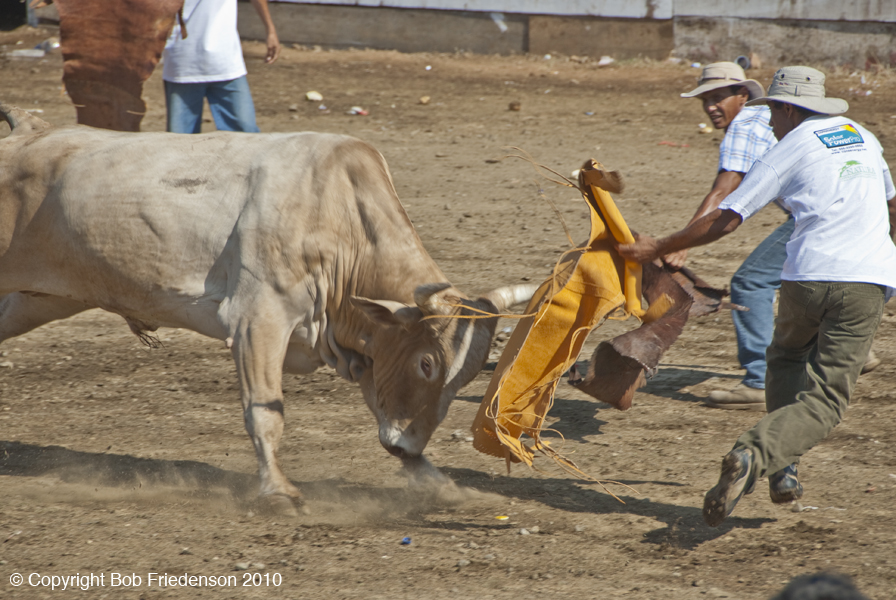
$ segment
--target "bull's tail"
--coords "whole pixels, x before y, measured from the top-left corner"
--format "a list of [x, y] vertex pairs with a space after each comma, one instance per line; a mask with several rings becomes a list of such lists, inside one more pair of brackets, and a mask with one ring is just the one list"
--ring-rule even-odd
[[8, 123], [13, 134], [18, 134], [34, 132], [50, 128], [50, 124], [20, 108], [1, 102], [0, 103], [0, 116]]

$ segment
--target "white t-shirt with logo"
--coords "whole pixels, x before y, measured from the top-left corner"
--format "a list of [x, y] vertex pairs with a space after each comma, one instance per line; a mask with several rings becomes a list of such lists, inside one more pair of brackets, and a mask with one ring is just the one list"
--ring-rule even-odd
[[183, 16], [187, 31], [187, 39], [182, 39], [180, 23], [176, 20], [174, 28], [167, 41], [163, 56], [163, 80], [177, 83], [198, 83], [234, 80], [247, 74], [237, 29], [237, 0], [184, 0]]
[[787, 246], [787, 255], [781, 279], [791, 281], [836, 281], [873, 283], [896, 289], [896, 247], [890, 237], [887, 200], [896, 196], [896, 190], [878, 140], [862, 126], [843, 116], [819, 116], [806, 119], [754, 164], [738, 188], [723, 201], [719, 208], [732, 210], [746, 219], [777, 197], [796, 219], [795, 230]]

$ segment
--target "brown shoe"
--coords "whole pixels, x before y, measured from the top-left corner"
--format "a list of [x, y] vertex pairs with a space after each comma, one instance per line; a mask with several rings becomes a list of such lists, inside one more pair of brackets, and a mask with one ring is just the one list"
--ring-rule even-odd
[[765, 396], [765, 391], [761, 389], [751, 388], [741, 383], [729, 391], [712, 391], [707, 399], [703, 401], [705, 405], [715, 408], [734, 410], [766, 411]]
[[718, 483], [705, 496], [702, 514], [705, 522], [711, 527], [718, 527], [731, 513], [741, 498], [748, 492], [752, 483], [750, 479], [753, 463], [753, 453], [749, 448], [740, 447], [732, 450], [723, 458], [721, 473]]
[[873, 350], [869, 350], [869, 352], [864, 365], [861, 371], [862, 375], [872, 371], [881, 364], [881, 359], [877, 357]]

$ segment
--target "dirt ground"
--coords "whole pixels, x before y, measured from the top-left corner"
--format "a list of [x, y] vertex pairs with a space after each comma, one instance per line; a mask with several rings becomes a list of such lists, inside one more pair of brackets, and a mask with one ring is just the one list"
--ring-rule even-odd
[[[711, 389], [734, 386], [740, 375], [730, 317], [720, 313], [691, 322], [628, 412], [619, 412], [561, 383], [549, 422], [567, 439], [563, 447], [587, 473], [632, 487], [611, 487], [623, 504], [597, 486], [570, 478], [544, 458], [536, 472], [516, 466], [508, 476], [502, 462], [473, 450], [469, 430], [494, 364], [461, 391], [427, 449], [431, 461], [458, 483], [481, 492], [462, 504], [436, 503], [410, 489], [397, 461], [382, 449], [359, 389], [326, 370], [307, 377], [284, 377], [287, 426], [279, 455], [285, 471], [307, 496], [310, 514], [293, 519], [254, 514], [255, 458], [241, 419], [234, 367], [224, 344], [181, 330], [161, 330], [162, 348], [146, 350], [116, 315], [94, 311], [46, 326], [0, 346], [0, 596], [7, 598], [161, 598], [174, 597], [335, 599], [340, 598], [508, 598], [767, 599], [796, 575], [824, 570], [846, 573], [870, 599], [896, 598], [896, 516], [896, 303], [889, 304], [874, 344], [884, 364], [859, 380], [846, 420], [801, 462], [805, 493], [800, 511], [771, 504], [762, 481], [718, 530], [705, 527], [700, 514], [703, 495], [717, 480], [720, 458], [759, 414], [708, 409], [699, 402]], [[684, 224], [712, 182], [721, 132], [699, 134], [698, 124], [707, 121], [697, 101], [679, 99], [700, 72], [689, 65], [634, 61], [604, 67], [564, 57], [441, 55], [286, 48], [278, 64], [263, 66], [261, 44], [244, 45], [261, 130], [350, 133], [374, 144], [389, 162], [400, 197], [432, 256], [456, 285], [473, 295], [499, 285], [542, 279], [568, 242], [552, 201], [578, 241], [586, 237], [586, 208], [576, 192], [539, 178], [527, 162], [501, 159], [515, 145], [565, 176], [591, 156], [624, 173], [629, 187], [616, 201], [632, 228], [652, 234], [668, 233]], [[27, 60], [0, 58], [0, 100], [20, 106], [59, 126], [75, 123], [75, 111], [61, 90], [61, 56]], [[896, 76], [841, 68], [829, 75], [829, 94], [850, 100], [850, 115], [878, 134], [889, 156], [896, 156]], [[772, 206], [722, 241], [691, 253], [690, 266], [711, 283], [723, 286], [752, 248], [784, 217]], [[88, 592], [28, 586], [30, 575], [105, 575]], [[164, 130], [162, 82], [158, 71], [146, 85], [146, 131]], [[217, 587], [163, 587], [148, 574], [235, 576]], [[54, 31], [22, 29], [0, 34], [3, 50], [31, 47]], [[601, 327], [589, 340], [583, 359], [598, 342], [634, 324]], [[141, 576], [140, 586], [112, 587], [112, 573]], [[309, 89], [323, 93], [325, 110], [303, 98]], [[766, 83], [778, 64], [750, 73]], [[368, 117], [345, 114], [356, 104], [370, 111]], [[14, 572], [27, 577], [21, 588], [9, 584]]]

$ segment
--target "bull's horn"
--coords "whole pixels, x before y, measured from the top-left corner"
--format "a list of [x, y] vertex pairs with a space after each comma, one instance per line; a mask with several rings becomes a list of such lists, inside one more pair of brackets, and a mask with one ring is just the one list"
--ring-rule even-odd
[[420, 285], [416, 289], [414, 295], [416, 306], [426, 314], [443, 314], [447, 312], [447, 308], [439, 306], [435, 298], [438, 293], [452, 287], [450, 283], [432, 283]]
[[494, 303], [500, 313], [504, 312], [514, 305], [528, 302], [538, 288], [540, 284], [529, 283], [499, 287], [487, 293], [484, 297]]
[[49, 123], [19, 108], [0, 101], [0, 117], [7, 121], [13, 133], [27, 133], [33, 131], [45, 129], [50, 127]]

